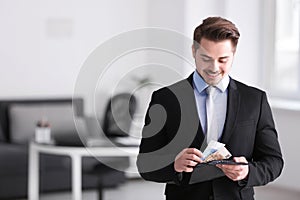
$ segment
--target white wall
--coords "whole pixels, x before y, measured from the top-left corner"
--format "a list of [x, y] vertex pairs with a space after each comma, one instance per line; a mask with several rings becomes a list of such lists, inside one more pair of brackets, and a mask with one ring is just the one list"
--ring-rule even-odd
[[[256, 3], [248, 3], [252, 8], [245, 12], [235, 9], [234, 3], [221, 3], [217, 0], [207, 1], [202, 0], [178, 1], [166, 0], [162, 1], [156, 0], [135, 0], [123, 1], [119, 0], [103, 1], [91, 0], [87, 1], [73, 0], [55, 0], [49, 1], [29, 0], [25, 3], [21, 0], [10, 1], [2, 0], [0, 8], [1, 35], [0, 40], [0, 65], [4, 72], [0, 74], [0, 98], [23, 97], [58, 96], [72, 96], [76, 78], [80, 69], [85, 61], [95, 48], [117, 34], [134, 29], [146, 27], [157, 27], [175, 31], [191, 39], [194, 27], [200, 23], [202, 19], [209, 15], [229, 15], [226, 13], [237, 13], [231, 17], [242, 30], [249, 31], [244, 24], [254, 24], [258, 19], [249, 17]], [[254, 42], [257, 38], [255, 35], [244, 34], [241, 40], [237, 57], [234, 64], [233, 73], [236, 77], [254, 85], [257, 81], [256, 73], [257, 67], [257, 56], [253, 56], [251, 63], [247, 58], [249, 52], [256, 52], [257, 47]], [[159, 56], [147, 52], [145, 63], [162, 60]], [[192, 69], [182, 63], [183, 67], [178, 66], [176, 70], [187, 75]], [[136, 57], [125, 62], [129, 63], [139, 58], [143, 64], [143, 56], [137, 55]], [[164, 79], [164, 74], [157, 74], [157, 79]], [[178, 62], [174, 59], [170, 66]], [[247, 23], [242, 23], [242, 19], [246, 19]], [[102, 93], [107, 91], [98, 91]]]
[[147, 19], [146, 5], [146, 0], [130, 0], [126, 1], [114, 0], [106, 1], [90, 0], [86, 1], [74, 0], [29, 0], [25, 1], [19, 0], [12, 1], [8, 0], [0, 0], [0, 23], [1, 27], [0, 48], [0, 64], [2, 73], [0, 73], [0, 98], [18, 97], [49, 96], [68, 96], [72, 95], [76, 78], [81, 66], [90, 53], [100, 44], [115, 35], [125, 31], [139, 27], [144, 27]]
[[261, 28], [261, 17], [260, 8], [263, 1], [257, 0], [252, 0], [245, 3], [245, 1], [230, 0], [226, 0], [225, 8], [226, 6], [225, 16], [229, 19], [233, 21], [238, 27], [241, 35], [238, 46], [232, 70], [232, 76], [243, 81], [244, 83], [249, 84], [255, 86], [259, 86], [261, 76], [260, 75], [262, 66], [261, 61], [261, 54], [262, 50], [260, 36], [262, 35]]
[[283, 156], [285, 161], [285, 165], [282, 174], [279, 178], [274, 185], [276, 185], [295, 190], [300, 191], [300, 187], [299, 180], [300, 179], [299, 168], [300, 161], [299, 160], [299, 154], [298, 150], [300, 138], [299, 124], [300, 120], [300, 110], [294, 111], [296, 110], [291, 110], [279, 108], [274, 108], [273, 111], [274, 116], [279, 135], [279, 138], [281, 143]]

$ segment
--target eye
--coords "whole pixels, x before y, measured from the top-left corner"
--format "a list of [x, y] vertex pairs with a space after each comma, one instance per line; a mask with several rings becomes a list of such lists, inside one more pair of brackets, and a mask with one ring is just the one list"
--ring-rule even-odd
[[210, 62], [212, 60], [209, 58], [203, 57], [201, 58], [203, 62]]
[[221, 63], [225, 63], [229, 60], [226, 58], [222, 58], [224, 59], [220, 59], [219, 62]]

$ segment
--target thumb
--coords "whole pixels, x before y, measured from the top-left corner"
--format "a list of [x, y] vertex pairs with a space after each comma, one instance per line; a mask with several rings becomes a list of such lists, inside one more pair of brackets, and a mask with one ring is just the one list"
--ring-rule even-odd
[[232, 159], [236, 162], [241, 162], [248, 163], [247, 159], [243, 156], [239, 157], [235, 157]]

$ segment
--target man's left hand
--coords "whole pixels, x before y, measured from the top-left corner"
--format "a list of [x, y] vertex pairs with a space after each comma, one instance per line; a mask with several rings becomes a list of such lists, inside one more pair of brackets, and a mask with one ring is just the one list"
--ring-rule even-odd
[[[227, 177], [234, 181], [237, 181], [242, 180], [246, 178], [249, 172], [249, 166], [247, 165], [232, 165], [220, 164], [216, 166], [219, 167], [224, 173]], [[232, 159], [236, 162], [241, 162], [248, 163], [245, 157], [235, 157]]]

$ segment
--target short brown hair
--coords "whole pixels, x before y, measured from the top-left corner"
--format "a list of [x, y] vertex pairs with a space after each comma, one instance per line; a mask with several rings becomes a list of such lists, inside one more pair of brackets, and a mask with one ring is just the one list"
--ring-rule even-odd
[[194, 48], [197, 49], [199, 48], [199, 45], [202, 38], [205, 38], [209, 40], [217, 42], [223, 40], [230, 39], [235, 50], [237, 45], [240, 34], [236, 26], [230, 21], [226, 19], [219, 17], [209, 17], [205, 19], [204, 19], [202, 24], [201, 24], [197, 27], [196, 28], [194, 32]]

